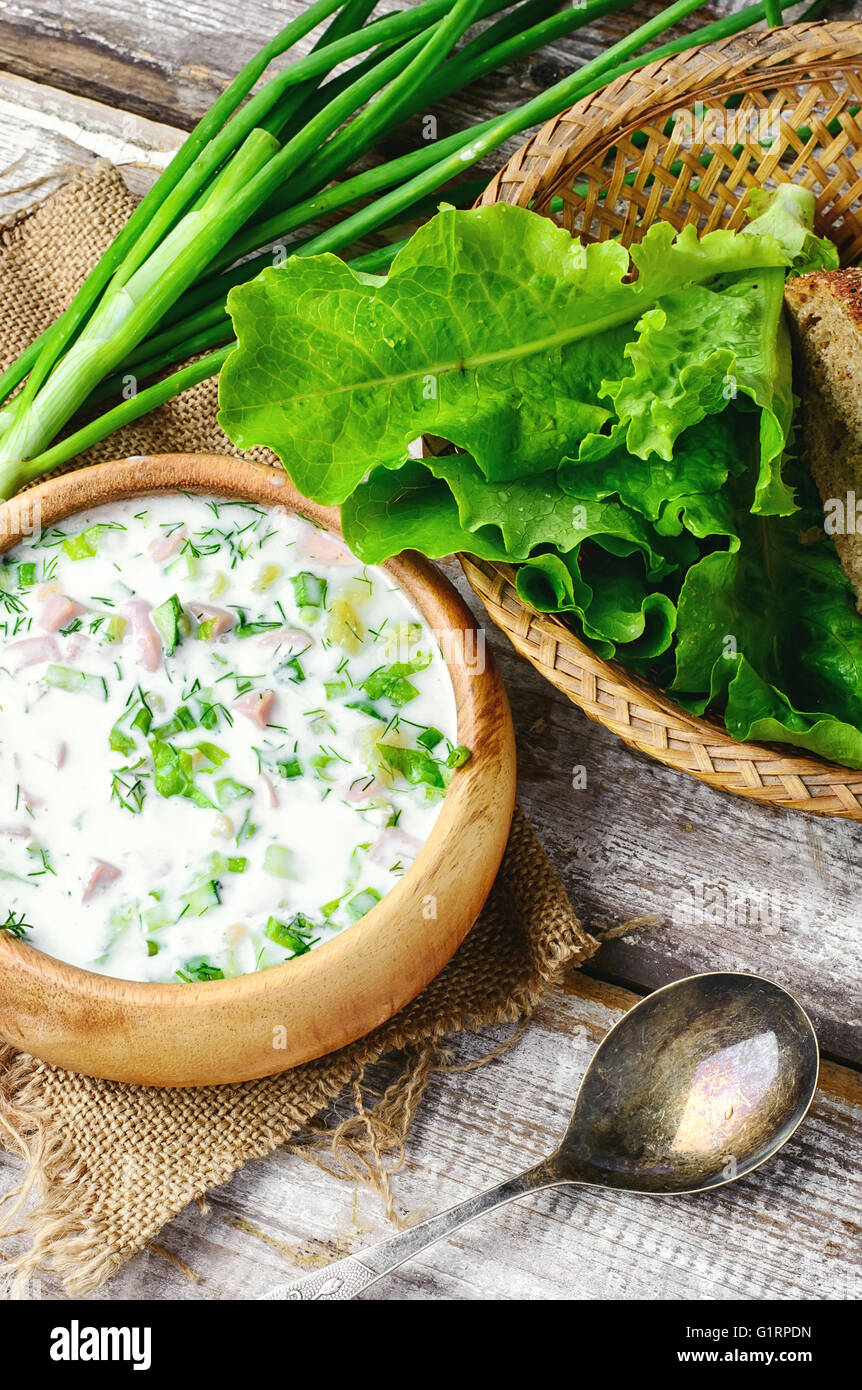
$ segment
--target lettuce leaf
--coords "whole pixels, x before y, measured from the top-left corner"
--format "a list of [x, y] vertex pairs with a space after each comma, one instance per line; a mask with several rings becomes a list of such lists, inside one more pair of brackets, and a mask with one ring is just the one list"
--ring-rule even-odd
[[725, 277], [713, 287], [694, 285], [665, 297], [637, 324], [638, 336], [624, 349], [635, 370], [618, 382], [605, 382], [601, 395], [612, 401], [618, 420], [627, 426], [625, 440], [628, 453], [646, 460], [653, 454], [666, 461], [673, 459], [675, 443], [684, 430], [708, 416], [723, 411], [729, 401], [747, 397], [760, 409], [760, 457], [751, 506], [756, 513], [789, 515], [795, 508], [792, 491], [782, 482], [781, 467], [793, 416], [793, 401], [789, 339], [783, 317], [784, 271], [767, 267], [754, 273]]
[[616, 241], [582, 246], [549, 220], [504, 203], [465, 212], [443, 210], [416, 233], [395, 259], [384, 283], [370, 286], [334, 256], [295, 257], [230, 292], [228, 303], [239, 342], [220, 375], [220, 425], [243, 450], [265, 443], [279, 454], [300, 491], [320, 502], [344, 502], [371, 466], [398, 466], [411, 442], [426, 432], [469, 452], [489, 481], [508, 481], [557, 468], [562, 456], [574, 456], [581, 442], [613, 423], [613, 409], [599, 400], [600, 383], [629, 375], [624, 351], [630, 328], [663, 296], [722, 274], [789, 265], [787, 253], [775, 239], [717, 230], [699, 239], [690, 225], [677, 235], [668, 223], [655, 223], [631, 253], [638, 279], [629, 279], [630, 254]]
[[[239, 448], [267, 445], [278, 452], [300, 490], [320, 502], [341, 503], [345, 539], [361, 558], [375, 564], [410, 546], [435, 558], [456, 550], [515, 565], [518, 593], [537, 610], [559, 613], [602, 655], [627, 662], [695, 711], [720, 710], [733, 737], [780, 740], [862, 768], [862, 625], [830, 538], [807, 544], [823, 520], [810, 481], [788, 456], [793, 414], [790, 349], [781, 309], [786, 272], [836, 264], [836, 250], [813, 233], [813, 198], [804, 190], [781, 186], [750, 198], [753, 219], [744, 232], [677, 233], [667, 224], [654, 224], [629, 254], [616, 242], [582, 246], [545, 218], [504, 204], [463, 213], [444, 209], [399, 252], [386, 279], [357, 275], [332, 256], [293, 259], [231, 292], [229, 300], [239, 344], [220, 376], [220, 423]], [[412, 458], [408, 447], [423, 433], [447, 440], [455, 449], [436, 458]]]
[[614, 497], [651, 520], [656, 520], [670, 502], [696, 494], [718, 492], [731, 473], [745, 470], [745, 457], [740, 449], [739, 436], [741, 423], [735, 410], [727, 407], [722, 414], [709, 416], [677, 437], [671, 459], [667, 460], [655, 454], [645, 459], [632, 456], [622, 443], [598, 459], [564, 460], [558, 472], [558, 484], [570, 497], [596, 501]]
[[616, 555], [641, 554], [648, 577], [657, 580], [695, 560], [697, 553], [678, 528], [661, 535], [647, 520], [619, 502], [572, 499], [559, 486], [554, 472], [501, 484], [488, 483], [468, 453], [407, 461], [400, 469], [374, 468], [342, 506], [342, 526], [348, 545], [364, 562], [378, 563], [406, 545], [435, 558], [460, 549], [490, 560], [526, 561], [538, 547], [552, 546], [564, 553], [575, 549], [584, 539], [592, 538]]
[[862, 768], [862, 628], [852, 588], [843, 573], [833, 543], [822, 532], [822, 512], [806, 478], [797, 481], [804, 498], [803, 508], [792, 518], [752, 517], [736, 490], [735, 524], [740, 541], [734, 550], [709, 554], [688, 570], [679, 596], [675, 676], [670, 689], [693, 712], [703, 712], [711, 703], [722, 709], [728, 730], [734, 738], [780, 740]]
[[536, 556], [518, 568], [515, 587], [521, 597], [539, 611], [565, 613], [575, 620], [578, 633], [605, 659], [617, 657], [633, 663], [658, 657], [670, 648], [676, 623], [676, 607], [669, 595], [652, 589], [645, 579], [642, 566], [633, 559], [621, 558], [599, 550], [589, 552], [585, 573], [581, 568], [585, 548], [579, 547], [565, 555], [549, 553]]

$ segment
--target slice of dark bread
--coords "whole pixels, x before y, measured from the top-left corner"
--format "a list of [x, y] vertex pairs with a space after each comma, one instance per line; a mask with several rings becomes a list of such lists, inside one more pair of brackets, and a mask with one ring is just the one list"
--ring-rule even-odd
[[797, 276], [787, 282], [785, 294], [794, 352], [794, 386], [801, 399], [801, 441], [805, 456], [824, 503], [827, 529], [833, 535], [844, 571], [856, 590], [857, 606], [862, 613], [862, 520], [857, 528], [856, 499], [862, 519], [862, 270], [850, 269]]

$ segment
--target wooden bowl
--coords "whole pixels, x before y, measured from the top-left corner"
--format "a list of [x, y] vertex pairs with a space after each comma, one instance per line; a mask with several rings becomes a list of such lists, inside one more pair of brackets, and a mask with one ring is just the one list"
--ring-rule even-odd
[[[195, 1086], [239, 1081], [272, 1074], [346, 1045], [390, 1018], [424, 988], [451, 957], [477, 917], [492, 886], [505, 847], [514, 804], [515, 756], [513, 728], [505, 692], [489, 652], [483, 664], [475, 659], [477, 636], [471, 613], [446, 579], [422, 557], [409, 553], [383, 566], [439, 635], [454, 688], [458, 715], [458, 742], [472, 749], [472, 759], [455, 775], [431, 834], [410, 870], [364, 918], [312, 952], [263, 972], [201, 984], [146, 983], [107, 977], [63, 963], [0, 930], [0, 1036], [14, 1046], [72, 1071], [128, 1082], [165, 1086]], [[180, 489], [296, 511], [337, 532], [337, 512], [308, 503], [293, 489], [283, 471], [218, 456], [178, 454], [136, 458], [103, 464], [58, 476], [0, 506], [0, 552], [11, 547], [38, 524], [47, 528], [70, 515], [115, 500]]]
[[[625, 245], [638, 240], [653, 220], [668, 220], [677, 228], [692, 224], [700, 231], [744, 226], [747, 190], [791, 181], [811, 189], [816, 196], [818, 232], [833, 237], [844, 263], [854, 262], [862, 250], [862, 77], [859, 70], [862, 24], [855, 22], [804, 24], [748, 33], [671, 56], [622, 77], [551, 121], [514, 154], [479, 200], [481, 205], [502, 201], [534, 208], [590, 242], [618, 236]], [[557, 617], [537, 614], [517, 595], [512, 567], [462, 557], [466, 578], [519, 652], [590, 717], [616, 732], [629, 746], [715, 786], [775, 806], [862, 821], [862, 775], [789, 746], [737, 742], [718, 719], [693, 717], [656, 687], [632, 674], [622, 663], [601, 660]], [[687, 121], [669, 119], [679, 112], [690, 113]]]

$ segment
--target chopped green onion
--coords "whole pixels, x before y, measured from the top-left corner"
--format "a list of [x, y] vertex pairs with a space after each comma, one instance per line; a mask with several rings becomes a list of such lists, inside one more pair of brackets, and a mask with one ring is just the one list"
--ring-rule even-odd
[[217, 781], [215, 785], [220, 806], [224, 807], [240, 799], [253, 795], [253, 789], [229, 776]]
[[177, 977], [186, 982], [207, 982], [224, 978], [224, 971], [210, 963], [203, 958], [196, 958], [186, 963], [182, 969], [176, 971]]
[[274, 917], [270, 917], [265, 928], [265, 935], [277, 944], [290, 951], [293, 957], [307, 953], [314, 943], [310, 936], [316, 929], [315, 924], [302, 914], [297, 912], [288, 923], [282, 923]]
[[203, 741], [195, 745], [196, 750], [209, 762], [215, 767], [219, 766], [229, 757], [228, 753], [217, 745], [207, 741]]
[[292, 683], [301, 683], [305, 681], [306, 677], [304, 669], [298, 657], [293, 657], [280, 665], [279, 670], [291, 671], [293, 673], [289, 678]]
[[470, 759], [472, 755], [471, 750], [461, 745], [452, 748], [447, 757], [446, 764], [449, 768], [459, 768], [465, 765]]
[[378, 743], [377, 748], [380, 757], [389, 769], [399, 773], [412, 785], [424, 785], [435, 788], [445, 789], [448, 784], [448, 769], [423, 750]]
[[430, 726], [417, 736], [417, 743], [429, 751], [433, 751], [439, 744], [443, 740], [444, 736], [440, 730], [433, 726]]
[[389, 723], [386, 715], [382, 714], [369, 700], [359, 700], [346, 703], [346, 708], [357, 710], [383, 723]]
[[301, 608], [322, 608], [325, 604], [327, 589], [327, 581], [310, 572], [304, 571], [291, 578], [297, 605]]
[[238, 845], [244, 841], [252, 838], [257, 832], [259, 827], [251, 821], [251, 813], [249, 809], [245, 815], [239, 830], [235, 838]]
[[190, 800], [201, 808], [217, 809], [211, 799], [195, 784], [193, 776], [192, 756], [189, 751], [176, 748], [167, 742], [154, 737], [149, 742], [154, 768], [154, 784], [157, 792], [167, 798], [177, 795]]

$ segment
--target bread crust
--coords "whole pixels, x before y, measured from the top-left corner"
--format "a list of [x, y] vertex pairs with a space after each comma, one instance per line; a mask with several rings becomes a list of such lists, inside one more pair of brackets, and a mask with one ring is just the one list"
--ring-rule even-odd
[[845, 508], [845, 530], [833, 536], [844, 571], [857, 593], [857, 606], [862, 613], [862, 536], [855, 533], [855, 498], [862, 500], [862, 374], [858, 365], [862, 357], [862, 269], [849, 269], [812, 273], [789, 279], [785, 289], [785, 302], [789, 317], [794, 357], [794, 386], [801, 399], [801, 435], [806, 458], [825, 506], [839, 499]]

